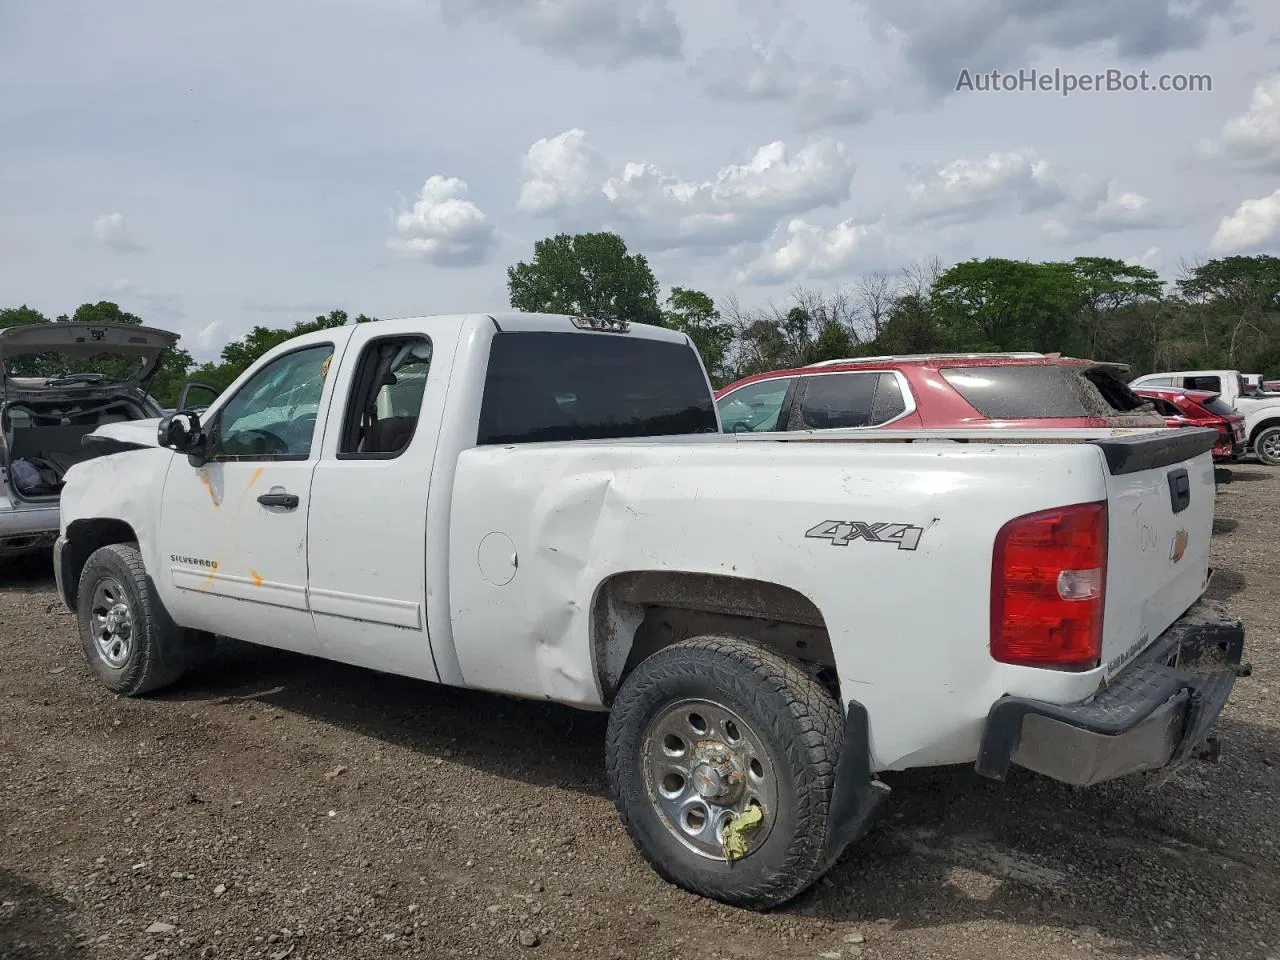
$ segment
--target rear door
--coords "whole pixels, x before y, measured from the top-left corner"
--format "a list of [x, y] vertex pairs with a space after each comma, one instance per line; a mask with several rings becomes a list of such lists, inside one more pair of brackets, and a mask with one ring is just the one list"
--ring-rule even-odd
[[362, 325], [352, 336], [342, 369], [338, 373], [330, 424], [313, 478], [307, 544], [310, 607], [322, 655], [335, 660], [434, 681], [438, 679], [429, 643], [425, 608], [429, 574], [425, 567], [427, 502], [448, 382], [450, 354], [437, 354], [437, 340], [450, 347], [455, 339], [443, 323], [432, 326], [435, 338], [417, 330], [388, 333], [376, 324]]
[[1217, 437], [1216, 430], [1188, 428], [1153, 434], [1138, 445], [1098, 443], [1103, 450], [1108, 502], [1108, 562], [1105, 598], [1103, 660], [1111, 676], [1166, 629], [1202, 595], [1206, 584], [1214, 510], [1215, 482], [1210, 451]]

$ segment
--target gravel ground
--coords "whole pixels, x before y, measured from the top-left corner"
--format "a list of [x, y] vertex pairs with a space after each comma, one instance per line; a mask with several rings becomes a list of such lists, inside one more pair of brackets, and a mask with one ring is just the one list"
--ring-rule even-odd
[[873, 834], [848, 853], [819, 887], [781, 910], [756, 915], [692, 897], [659, 881], [633, 851], [606, 796], [602, 770], [603, 717], [562, 708], [443, 689], [284, 653], [228, 644], [214, 663], [167, 694], [143, 700], [116, 699], [90, 680], [69, 617], [55, 600], [46, 557], [7, 572], [0, 590], [0, 729], [0, 958], [313, 958], [430, 957], [913, 958], [1192, 958], [1280, 958], [1280, 656], [1280, 524], [1275, 508], [1280, 471], [1241, 465], [1219, 496], [1213, 592], [1246, 621], [1254, 677], [1240, 682], [1220, 726], [1222, 757], [1174, 773], [1076, 791], [1026, 774], [996, 785], [962, 768], [891, 776], [890, 810]]

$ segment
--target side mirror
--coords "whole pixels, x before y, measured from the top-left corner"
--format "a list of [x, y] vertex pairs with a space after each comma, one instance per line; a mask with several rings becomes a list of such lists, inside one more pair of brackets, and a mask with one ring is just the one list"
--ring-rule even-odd
[[201, 439], [201, 430], [198, 414], [187, 410], [180, 410], [176, 413], [161, 418], [157, 431], [157, 444], [161, 447], [171, 449], [181, 453], [189, 452]]

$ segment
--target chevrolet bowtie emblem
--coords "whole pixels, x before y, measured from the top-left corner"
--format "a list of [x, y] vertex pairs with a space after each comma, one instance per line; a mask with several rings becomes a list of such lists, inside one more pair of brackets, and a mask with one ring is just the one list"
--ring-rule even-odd
[[1171, 561], [1175, 563], [1181, 560], [1185, 552], [1189, 539], [1189, 535], [1185, 529], [1180, 529], [1176, 534], [1171, 544], [1170, 557]]

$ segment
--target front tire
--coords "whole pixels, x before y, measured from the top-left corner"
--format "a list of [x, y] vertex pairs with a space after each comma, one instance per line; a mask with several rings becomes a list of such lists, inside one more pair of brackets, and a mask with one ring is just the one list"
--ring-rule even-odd
[[130, 697], [149, 693], [174, 683], [186, 671], [188, 634], [172, 623], [152, 590], [139, 550], [132, 544], [113, 544], [98, 549], [88, 558], [78, 583], [77, 614], [83, 653], [94, 674], [112, 692]]
[[[759, 909], [780, 905], [806, 890], [830, 866], [825, 852], [829, 807], [843, 734], [842, 713], [836, 700], [798, 664], [738, 638], [708, 635], [673, 645], [642, 661], [622, 685], [609, 718], [606, 753], [609, 781], [621, 819], [637, 848], [661, 877], [693, 893], [737, 906]], [[762, 821], [743, 833], [748, 849], [742, 858], [726, 859], [722, 846], [724, 825], [751, 806], [761, 807]]]
[[1272, 426], [1264, 429], [1257, 434], [1253, 441], [1253, 449], [1261, 462], [1270, 466], [1280, 466], [1280, 426]]

